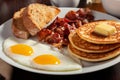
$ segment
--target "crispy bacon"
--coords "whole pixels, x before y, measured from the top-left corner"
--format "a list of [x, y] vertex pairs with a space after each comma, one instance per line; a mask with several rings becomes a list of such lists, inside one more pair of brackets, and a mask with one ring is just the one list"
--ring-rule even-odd
[[67, 13], [64, 18], [57, 17], [53, 23], [49, 26], [48, 27], [43, 29], [38, 33], [38, 37], [39, 41], [43, 41], [49, 43], [47, 44], [52, 44], [54, 46], [59, 48], [63, 46], [67, 46], [69, 42], [68, 38], [68, 34], [69, 35], [71, 31], [73, 31], [84, 24], [85, 24], [94, 20], [94, 16], [92, 14], [91, 10], [88, 8], [80, 8], [79, 10], [75, 11], [72, 10]]
[[79, 14], [72, 10], [68, 12], [65, 16], [67, 18], [71, 20], [74, 20], [78, 19], [79, 15]]
[[41, 41], [45, 39], [47, 37], [52, 34], [52, 31], [48, 29], [42, 29], [38, 34], [38, 40]]
[[54, 33], [52, 34], [47, 37], [46, 37], [45, 41], [50, 44], [57, 43], [61, 42], [62, 41], [62, 37], [60, 37], [60, 34], [56, 33]]

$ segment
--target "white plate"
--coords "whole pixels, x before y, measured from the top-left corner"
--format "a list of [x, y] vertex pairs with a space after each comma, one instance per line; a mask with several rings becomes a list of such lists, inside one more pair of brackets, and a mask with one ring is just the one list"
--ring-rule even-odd
[[[3, 59], [3, 60], [11, 65], [21, 69], [36, 73], [48, 74], [57, 75], [65, 75], [78, 74], [82, 74], [96, 71], [107, 68], [116, 64], [120, 62], [120, 56], [119, 56], [115, 58], [110, 60], [97, 63], [93, 63], [82, 61], [83, 66], [83, 70], [81, 73], [81, 69], [79, 72], [79, 70], [77, 71], [61, 72], [52, 72], [48, 71], [40, 70], [35, 69], [24, 66], [17, 63], [5, 55], [2, 50], [2, 44], [4, 40], [10, 36], [13, 36], [11, 31], [11, 27], [12, 19], [9, 20], [1, 25], [0, 28], [0, 58]], [[120, 20], [116, 18], [107, 14], [96, 11], [93, 11], [93, 13], [95, 17], [95, 19], [103, 19], [116, 20]], [[65, 14], [70, 10], [77, 10], [77, 8], [59, 8], [61, 9], [61, 13], [59, 15], [60, 17], [64, 17]]]

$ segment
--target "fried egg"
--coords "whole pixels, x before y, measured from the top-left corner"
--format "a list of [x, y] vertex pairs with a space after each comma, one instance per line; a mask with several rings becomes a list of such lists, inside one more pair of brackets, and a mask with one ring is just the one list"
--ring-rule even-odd
[[7, 56], [8, 56], [16, 62], [25, 66], [27, 66], [33, 68], [45, 70], [54, 71], [60, 71], [77, 70], [82, 69], [82, 66], [71, 58], [61, 53], [60, 50], [52, 48], [50, 45], [45, 44], [32, 40], [27, 40], [19, 39], [14, 37], [10, 37], [6, 39], [3, 44], [3, 50]]

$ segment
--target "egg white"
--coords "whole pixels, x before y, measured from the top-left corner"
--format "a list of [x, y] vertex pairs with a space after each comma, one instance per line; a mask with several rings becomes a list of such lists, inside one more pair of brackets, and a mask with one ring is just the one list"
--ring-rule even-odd
[[[23, 65], [38, 69], [40, 69], [52, 71], [64, 71], [73, 70], [77, 70], [82, 69], [82, 66], [69, 57], [66, 56], [59, 52], [61, 51], [57, 49], [54, 49], [50, 46], [46, 44], [40, 43], [33, 40], [29, 40], [31, 39], [27, 40], [19, 39], [14, 37], [10, 37], [6, 39], [3, 44], [3, 50], [7, 56], [8, 56], [15, 61]], [[34, 52], [34, 54], [30, 56], [25, 56], [17, 54], [12, 54], [12, 53], [9, 49], [9, 47], [16, 44], [20, 44], [21, 43], [26, 44], [33, 48]], [[52, 64], [46, 65], [38, 64], [33, 61], [34, 58], [40, 55], [44, 55], [42, 54], [50, 54], [56, 56], [58, 59], [59, 57], [60, 63], [61, 64], [53, 65]]]
[[6, 39], [3, 44], [3, 50], [8, 57], [9, 57], [15, 61], [23, 65], [27, 66], [32, 67], [29, 61], [30, 61], [33, 55], [29, 56], [25, 56], [17, 54], [13, 54], [10, 50], [10, 47], [14, 45], [19, 44], [21, 43], [26, 44], [30, 46], [34, 45], [35, 43], [36, 45], [36, 42], [32, 40], [27, 40], [19, 39], [14, 37], [10, 37]]

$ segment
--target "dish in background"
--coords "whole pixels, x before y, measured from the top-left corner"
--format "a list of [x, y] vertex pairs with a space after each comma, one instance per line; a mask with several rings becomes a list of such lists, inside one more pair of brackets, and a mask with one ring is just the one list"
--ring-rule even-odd
[[[1, 52], [0, 56], [1, 60], [2, 58], [3, 60], [11, 65], [21, 69], [36, 73], [45, 74], [60, 75], [69, 75], [78, 74], [82, 74], [96, 71], [104, 69], [114, 65], [120, 62], [120, 56], [117, 57], [106, 61], [94, 63], [83, 61], [81, 61], [83, 65], [83, 69], [81, 73], [81, 70], [74, 71], [62, 72], [53, 72], [41, 70], [30, 68], [19, 64], [12, 60], [7, 56], [3, 53], [2, 48], [3, 41], [10, 36], [13, 36], [10, 25], [11, 25], [12, 21], [12, 19], [11, 19], [1, 25], [0, 28], [0, 46], [1, 44], [0, 49], [0, 54]], [[103, 19], [116, 20], [120, 20], [116, 18], [107, 14], [96, 11], [93, 11], [93, 15], [94, 15], [96, 20]], [[78, 8], [59, 8], [61, 9], [61, 13], [57, 16], [61, 17], [65, 17], [64, 16], [68, 11], [73, 10], [78, 10]], [[67, 52], [65, 49], [66, 53], [67, 53]]]
[[50, 1], [53, 6], [62, 7], [77, 7], [79, 4], [80, 0], [50, 0]]
[[120, 9], [119, 8], [120, 4], [120, 0], [101, 0], [103, 7], [106, 11], [107, 12], [112, 15], [120, 18]]

